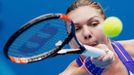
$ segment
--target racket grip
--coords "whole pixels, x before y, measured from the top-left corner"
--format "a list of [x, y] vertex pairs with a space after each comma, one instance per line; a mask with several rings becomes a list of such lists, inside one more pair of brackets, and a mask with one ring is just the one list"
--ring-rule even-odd
[[98, 48], [93, 47], [86, 45], [82, 45], [84, 46], [86, 50], [81, 54], [84, 55], [88, 57], [98, 57], [102, 55], [105, 55], [107, 53], [105, 51]]

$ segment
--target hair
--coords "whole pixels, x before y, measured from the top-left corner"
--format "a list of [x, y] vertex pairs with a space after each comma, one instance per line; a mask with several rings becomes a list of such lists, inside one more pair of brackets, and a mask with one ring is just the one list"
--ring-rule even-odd
[[73, 10], [77, 9], [79, 7], [85, 6], [89, 6], [94, 8], [97, 9], [98, 12], [102, 15], [105, 20], [106, 16], [107, 15], [105, 15], [103, 10], [100, 4], [96, 2], [93, 0], [76, 0], [72, 5], [67, 8], [66, 14], [67, 14]]

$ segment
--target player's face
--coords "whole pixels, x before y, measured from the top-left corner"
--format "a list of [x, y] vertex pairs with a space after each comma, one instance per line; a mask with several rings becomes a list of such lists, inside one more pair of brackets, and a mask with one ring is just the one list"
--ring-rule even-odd
[[99, 44], [99, 43], [103, 43], [104, 45], [106, 42], [106, 37], [103, 33], [102, 28], [102, 23], [104, 22], [104, 18], [102, 16], [97, 10], [97, 9], [87, 6], [82, 6], [84, 7], [80, 7], [68, 13], [68, 15], [73, 21], [76, 27], [76, 35], [78, 39], [81, 43], [86, 44], [91, 46], [95, 46]]

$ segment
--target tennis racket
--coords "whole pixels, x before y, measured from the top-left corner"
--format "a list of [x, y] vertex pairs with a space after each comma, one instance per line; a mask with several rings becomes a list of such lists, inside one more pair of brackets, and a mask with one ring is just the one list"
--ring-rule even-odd
[[[79, 54], [84, 53], [85, 55], [94, 56], [98, 56], [103, 54], [105, 53], [100, 51], [100, 50], [89, 46], [83, 45], [80, 44], [75, 35], [75, 27], [73, 23], [69, 18], [69, 17], [63, 14], [45, 14], [33, 19], [25, 24], [18, 30], [12, 35], [5, 45], [4, 50], [4, 54], [5, 54], [7, 58], [16, 63], [24, 64], [39, 61], [48, 58], [53, 57], [58, 55], [73, 54], [75, 53]], [[77, 47], [73, 49], [65, 49], [65, 46], [69, 43], [72, 43]], [[93, 50], [98, 50], [97, 52]], [[86, 49], [86, 53], [85, 51]]]

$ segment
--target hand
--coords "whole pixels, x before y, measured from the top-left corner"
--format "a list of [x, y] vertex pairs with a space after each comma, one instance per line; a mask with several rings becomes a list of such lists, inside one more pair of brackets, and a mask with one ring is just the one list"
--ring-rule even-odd
[[102, 44], [100, 44], [95, 47], [105, 50], [106, 54], [96, 58], [91, 57], [91, 60], [96, 66], [104, 68], [108, 67], [114, 60], [114, 54], [111, 49], [110, 51], [109, 49], [106, 45]]

